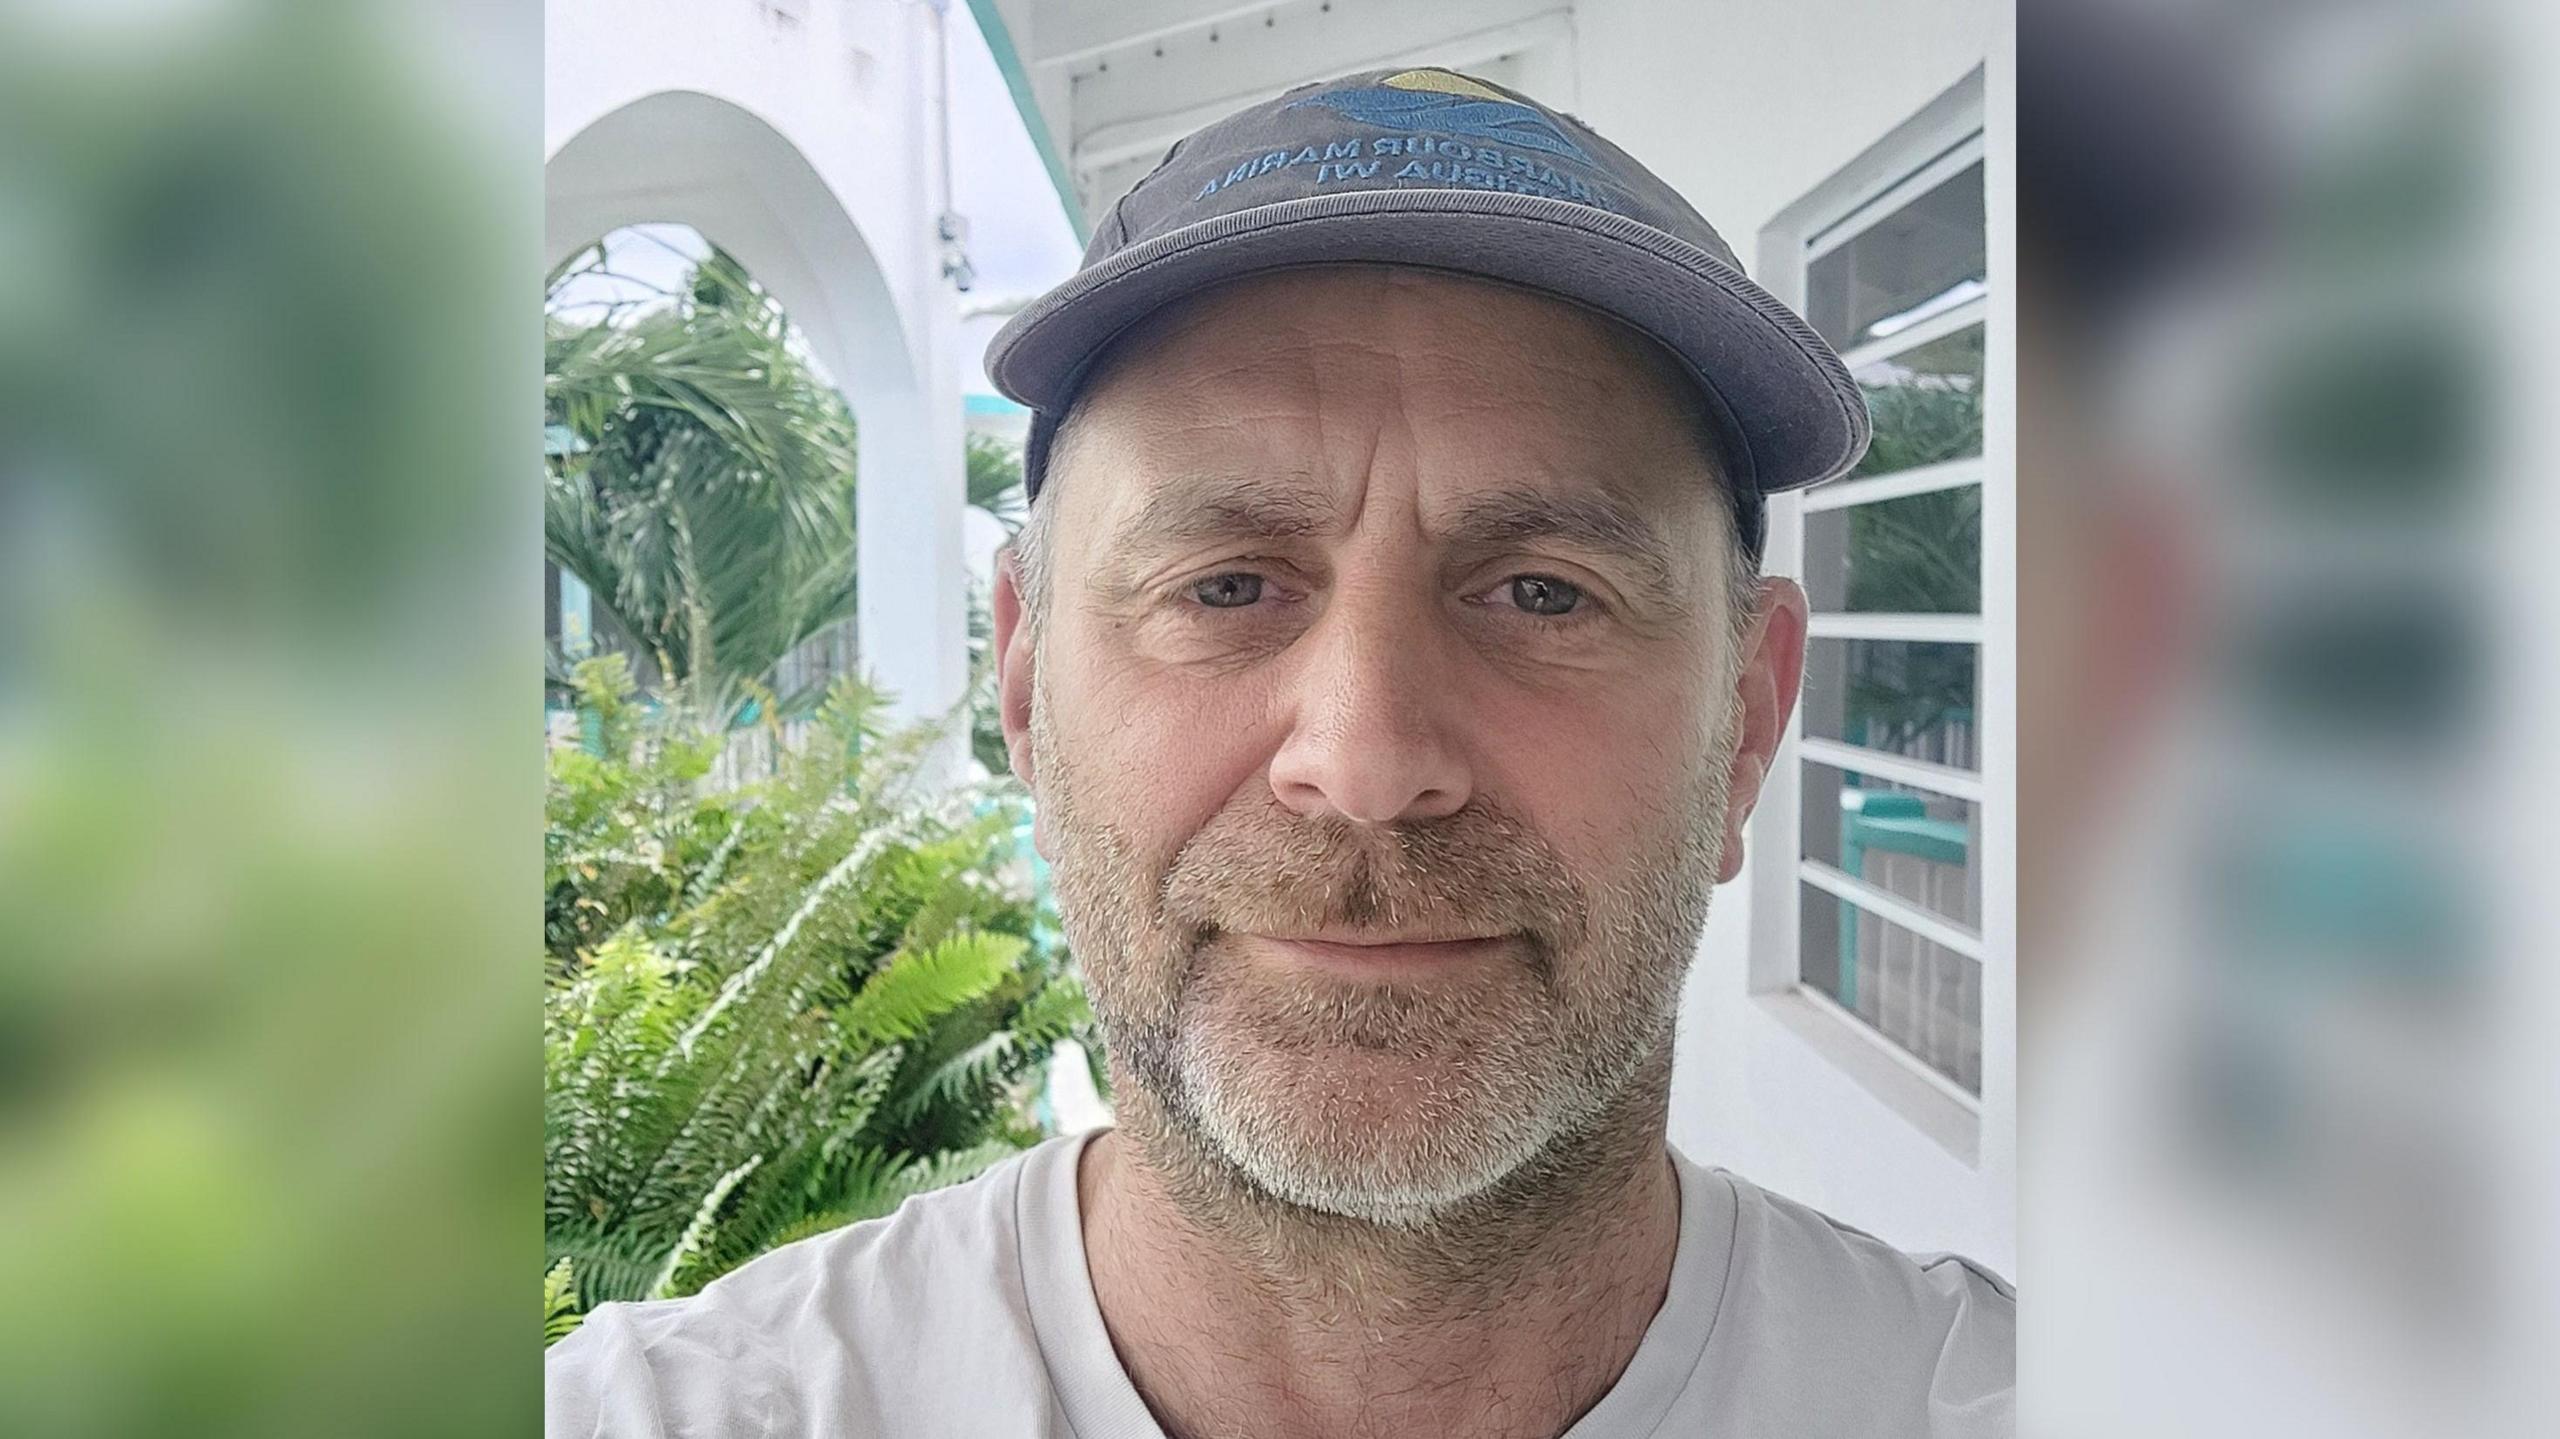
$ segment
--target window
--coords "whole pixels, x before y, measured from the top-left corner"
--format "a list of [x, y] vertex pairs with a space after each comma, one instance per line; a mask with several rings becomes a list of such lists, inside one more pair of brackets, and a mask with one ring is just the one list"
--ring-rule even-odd
[[1779, 218], [1762, 236], [1762, 271], [1840, 353], [1870, 405], [1875, 442], [1856, 472], [1836, 482], [1771, 504], [1770, 568], [1799, 577], [1812, 608], [1802, 697], [1793, 731], [1755, 825], [1754, 988], [1812, 1018], [1795, 1026], [1867, 1073], [1891, 1070], [1889, 1102], [1918, 1093], [1933, 1116], [1911, 1116], [1942, 1138], [1960, 1128], [1970, 1149], [1986, 1092], [1986, 1053], [2008, 1037], [1986, 1034], [1987, 992], [2011, 993], [2009, 968], [1986, 923], [1986, 825], [1995, 797], [2013, 793], [2014, 746], [1993, 732], [1985, 694], [2015, 653], [1986, 627], [1986, 507], [2008, 502], [2010, 478], [1985, 443], [1994, 326], [1979, 78], [1959, 87]]

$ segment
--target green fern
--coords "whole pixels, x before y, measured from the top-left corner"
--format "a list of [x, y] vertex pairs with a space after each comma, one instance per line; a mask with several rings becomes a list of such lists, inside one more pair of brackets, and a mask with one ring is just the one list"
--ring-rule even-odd
[[1051, 976], [1040, 989], [1023, 1002], [1011, 1025], [1015, 1035], [1023, 1044], [1045, 1046], [1090, 1030], [1096, 1021], [1082, 984], [1067, 976]]
[[961, 934], [925, 949], [899, 953], [870, 977], [844, 1014], [844, 1023], [852, 1032], [884, 1043], [913, 1038], [969, 1001], [984, 995], [1015, 969], [1028, 945], [1012, 936]]
[[651, 1298], [666, 1298], [675, 1296], [677, 1276], [701, 1251], [715, 1223], [715, 1217], [736, 1186], [761, 1165], [764, 1156], [754, 1155], [720, 1178], [703, 1200], [694, 1217], [667, 1256], [649, 1289]]
[[966, 1149], [936, 1155], [912, 1165], [902, 1174], [899, 1183], [906, 1195], [918, 1194], [964, 1182], [1012, 1156], [1018, 1150], [1008, 1141], [994, 1140]]
[[970, 1095], [983, 1092], [1002, 1081], [1007, 1063], [1021, 1043], [1016, 1033], [997, 1030], [956, 1054], [936, 1062], [897, 1099], [894, 1116], [903, 1121], [915, 1121], [933, 1106], [966, 1103]]
[[1020, 1151], [1008, 1140], [997, 1140], [879, 1170], [867, 1175], [867, 1182], [834, 1208], [808, 1215], [775, 1234], [776, 1246], [827, 1233], [844, 1226], [893, 1213], [909, 1197], [969, 1180]]
[[818, 703], [815, 733], [763, 783], [727, 794], [701, 789], [724, 736], [697, 731], [699, 709], [636, 703], [626, 673], [602, 664], [579, 675], [618, 748], [553, 751], [546, 837], [545, 1139], [546, 1336], [600, 1302], [689, 1292], [776, 1245], [891, 1212], [907, 1196], [974, 1175], [1041, 1137], [1028, 1104], [1058, 1042], [1094, 1043], [1091, 1011], [1063, 955], [1035, 943], [1031, 903], [995, 879], [1010, 859], [1016, 816], [989, 796], [934, 803], [914, 781], [931, 736], [886, 728], [877, 691], [841, 681]]
[[566, 1337], [575, 1330], [584, 1317], [577, 1302], [572, 1261], [564, 1257], [546, 1272], [543, 1288], [544, 1320], [544, 1340], [546, 1347]]

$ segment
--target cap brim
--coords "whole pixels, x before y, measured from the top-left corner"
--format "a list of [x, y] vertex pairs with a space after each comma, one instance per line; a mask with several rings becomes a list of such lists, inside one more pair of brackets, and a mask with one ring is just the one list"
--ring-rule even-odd
[[1738, 271], [1697, 247], [1636, 220], [1571, 201], [1491, 191], [1418, 189], [1311, 196], [1224, 215], [1142, 242], [1080, 272], [1017, 313], [995, 337], [986, 356], [989, 376], [1003, 393], [1039, 412], [1054, 413], [1071, 398], [1085, 368], [1117, 335], [1169, 301], [1248, 274], [1319, 263], [1389, 263], [1445, 270], [1521, 285], [1600, 310], [1651, 336], [1681, 357], [1721, 408], [1736, 449], [1734, 483], [1766, 493], [1812, 485], [1846, 474], [1869, 444], [1869, 420], [1862, 394], [1832, 350], [1791, 311]]

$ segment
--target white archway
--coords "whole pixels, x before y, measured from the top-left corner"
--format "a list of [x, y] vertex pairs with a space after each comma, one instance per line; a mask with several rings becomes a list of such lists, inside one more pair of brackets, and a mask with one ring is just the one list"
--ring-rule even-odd
[[558, 145], [545, 166], [546, 269], [606, 232], [629, 224], [671, 221], [687, 224], [737, 257], [780, 302], [848, 397], [859, 429], [857, 500], [861, 602], [857, 625], [862, 666], [896, 695], [894, 714], [905, 719], [943, 715], [962, 699], [967, 679], [961, 414], [949, 355], [954, 314], [937, 276], [915, 273], [932, 255], [906, 235], [880, 246], [841, 195], [869, 184], [876, 227], [897, 231], [930, 223], [932, 201], [922, 193], [879, 195], [876, 175], [847, 174], [834, 184], [803, 147], [745, 104], [692, 88], [643, 93], [605, 110]]

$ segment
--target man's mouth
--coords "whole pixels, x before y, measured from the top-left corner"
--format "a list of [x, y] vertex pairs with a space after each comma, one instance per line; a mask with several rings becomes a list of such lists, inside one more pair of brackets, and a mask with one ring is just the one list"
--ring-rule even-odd
[[1518, 936], [1506, 935], [1416, 934], [1345, 930], [1283, 935], [1242, 934], [1238, 936], [1288, 961], [1332, 972], [1372, 977], [1400, 974], [1430, 973], [1506, 955]]

